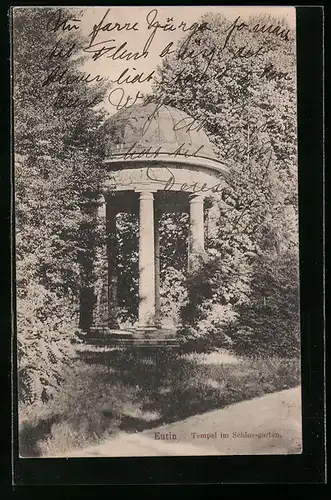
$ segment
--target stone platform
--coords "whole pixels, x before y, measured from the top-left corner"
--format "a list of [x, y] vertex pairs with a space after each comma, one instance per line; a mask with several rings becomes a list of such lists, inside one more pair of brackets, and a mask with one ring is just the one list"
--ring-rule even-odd
[[91, 345], [115, 347], [179, 347], [179, 341], [176, 337], [176, 330], [163, 328], [129, 329], [125, 330], [105, 328], [99, 328], [97, 329], [91, 329], [87, 334], [78, 334], [78, 337], [86, 343]]

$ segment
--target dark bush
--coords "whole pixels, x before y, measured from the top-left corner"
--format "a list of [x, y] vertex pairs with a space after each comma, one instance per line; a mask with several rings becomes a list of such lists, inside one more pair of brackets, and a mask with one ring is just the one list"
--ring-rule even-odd
[[264, 255], [255, 263], [251, 289], [250, 302], [236, 307], [237, 319], [231, 322], [227, 329], [227, 333], [233, 341], [233, 349], [238, 354], [257, 358], [268, 355], [274, 355], [286, 358], [300, 355], [300, 329], [298, 259], [296, 255], [288, 253], [284, 255]]

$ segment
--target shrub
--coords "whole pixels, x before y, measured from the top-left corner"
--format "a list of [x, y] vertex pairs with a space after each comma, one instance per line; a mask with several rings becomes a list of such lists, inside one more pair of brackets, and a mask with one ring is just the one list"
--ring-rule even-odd
[[73, 344], [75, 329], [75, 316], [69, 314], [67, 302], [31, 279], [26, 286], [25, 293], [20, 291], [17, 300], [17, 335], [18, 357], [18, 392], [19, 406], [47, 401], [54, 396], [63, 380], [65, 368], [75, 359], [75, 348]]
[[137, 390], [136, 386], [129, 386], [122, 383], [118, 378], [113, 376], [113, 370], [106, 366], [90, 365], [77, 360], [72, 367], [68, 367], [64, 373], [61, 383], [50, 399], [45, 403], [36, 402], [32, 405], [22, 405], [20, 416], [20, 455], [25, 456], [37, 456], [45, 452], [60, 453], [78, 445], [86, 446], [99, 440], [107, 434], [111, 434], [117, 430], [122, 416], [134, 403]]
[[227, 335], [224, 327], [234, 316], [231, 306], [210, 303], [206, 302], [204, 305], [206, 313], [202, 315], [202, 319], [198, 320], [194, 326], [188, 325], [184, 325], [179, 331], [179, 335], [183, 342], [181, 347], [184, 352], [206, 352], [221, 348], [231, 351], [232, 350], [233, 340]]
[[237, 306], [235, 310], [237, 314], [236, 319], [227, 327], [227, 333], [233, 341], [233, 347], [236, 353], [258, 358], [265, 356], [279, 356], [284, 358], [298, 356], [300, 352], [299, 286], [298, 261], [296, 254], [287, 253], [274, 255], [265, 254], [259, 258], [254, 267], [254, 274], [251, 287], [250, 303]]
[[161, 297], [161, 305], [162, 321], [171, 323], [171, 324], [176, 327], [180, 324], [180, 310], [187, 297], [187, 292], [185, 286], [185, 274], [171, 266], [164, 271], [162, 280], [160, 293]]
[[276, 356], [287, 357], [298, 356], [300, 352], [299, 291], [298, 258], [294, 252], [270, 253], [266, 251], [255, 256], [252, 266], [252, 271], [237, 282], [238, 290], [234, 290], [236, 281], [229, 283], [234, 275], [226, 263], [217, 252], [212, 252], [201, 258], [199, 267], [187, 277], [187, 299], [181, 309], [182, 326], [179, 332], [184, 341], [183, 349], [187, 351], [205, 351], [221, 347], [229, 349], [237, 354], [259, 358], [265, 356]]
[[249, 267], [240, 261], [238, 253], [224, 255], [213, 248], [197, 259], [197, 265], [194, 270], [190, 272], [186, 280], [187, 298], [180, 311], [181, 315], [181, 326], [179, 334], [184, 339], [184, 350], [200, 351], [214, 349], [218, 347], [231, 348], [232, 340], [226, 331], [226, 325], [236, 317], [233, 307], [235, 303], [243, 303], [248, 299], [250, 275]]

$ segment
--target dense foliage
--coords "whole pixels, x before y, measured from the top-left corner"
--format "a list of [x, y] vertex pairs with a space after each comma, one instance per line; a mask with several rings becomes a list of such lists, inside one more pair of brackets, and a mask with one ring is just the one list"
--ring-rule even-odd
[[235, 307], [236, 319], [228, 324], [227, 331], [233, 342], [233, 348], [237, 353], [258, 358], [268, 355], [287, 357], [298, 357], [300, 350], [300, 325], [298, 283], [299, 278], [297, 269], [298, 265], [296, 256], [290, 253], [286, 253], [279, 255], [265, 255], [255, 263], [253, 277], [251, 284], [250, 302]]
[[[261, 351], [287, 355], [290, 344], [297, 353], [298, 343], [298, 284], [296, 113], [295, 35], [284, 19], [277, 19], [266, 16], [249, 19], [240, 27], [242, 21], [230, 22], [220, 15], [209, 14], [204, 16], [205, 28], [188, 35], [185, 42], [181, 41], [174, 52], [164, 58], [154, 90], [156, 98], [183, 110], [204, 124], [204, 128], [215, 146], [215, 151], [231, 168], [225, 189], [214, 200], [208, 217], [213, 223], [208, 235], [208, 251], [201, 263], [199, 271], [187, 276], [188, 297], [181, 310], [183, 335], [190, 341], [192, 348], [202, 342], [210, 347], [211, 340], [223, 346], [231, 346], [238, 352], [251, 354], [261, 342]], [[260, 307], [261, 296], [269, 305]], [[286, 278], [291, 277], [291, 286]]]
[[[85, 276], [80, 272], [82, 268], [89, 269], [94, 246], [91, 242], [97, 242], [98, 236], [95, 232], [94, 211], [90, 209], [90, 201], [94, 199], [98, 190], [101, 177], [98, 128], [102, 116], [85, 102], [97, 102], [103, 100], [103, 86], [94, 87], [81, 80], [80, 59], [66, 56], [55, 56], [54, 52], [78, 46], [80, 39], [71, 31], [49, 29], [49, 21], [55, 10], [44, 8], [39, 9], [19, 8], [14, 10], [13, 23], [13, 47], [15, 160], [14, 168], [15, 184], [16, 266], [18, 359], [20, 402], [30, 402], [51, 396], [61, 377], [62, 366], [71, 362], [74, 351], [71, 343], [78, 316], [79, 293], [82, 279], [91, 280], [92, 276]], [[50, 82], [50, 77], [57, 68], [78, 78], [75, 83]]]

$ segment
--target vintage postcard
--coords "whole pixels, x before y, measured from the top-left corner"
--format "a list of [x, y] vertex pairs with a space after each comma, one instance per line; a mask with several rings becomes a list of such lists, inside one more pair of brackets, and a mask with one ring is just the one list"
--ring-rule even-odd
[[31, 458], [253, 455], [302, 454], [299, 282], [296, 50], [296, 13], [294, 7], [223, 7], [219, 6], [159, 7], [24, 7], [12, 8], [12, 74], [14, 147], [16, 331], [19, 457]]

